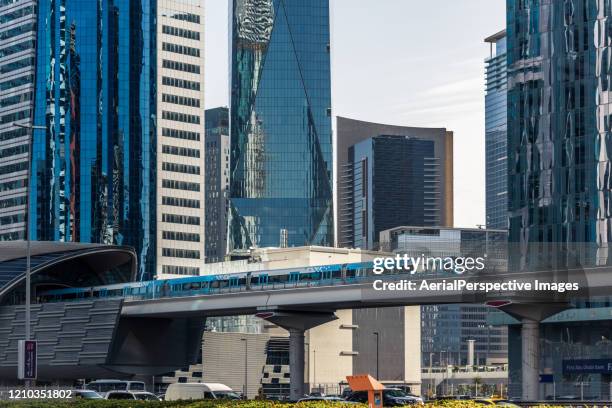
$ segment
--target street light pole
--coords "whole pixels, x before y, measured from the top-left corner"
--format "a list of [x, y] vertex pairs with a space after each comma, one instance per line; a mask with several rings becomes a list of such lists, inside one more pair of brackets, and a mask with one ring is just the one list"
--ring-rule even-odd
[[[26, 252], [26, 261], [25, 284], [26, 288], [25, 311], [25, 340], [27, 341], [31, 339], [31, 240], [29, 224], [30, 218], [30, 191], [32, 167], [33, 130], [37, 129], [42, 130], [46, 130], [46, 126], [41, 126], [27, 125], [19, 123], [14, 123], [14, 126], [20, 128], [29, 129], [28, 150], [27, 182], [26, 195], [26, 208], [24, 220], [25, 224]], [[26, 381], [26, 386], [29, 386], [29, 380]]]
[[376, 337], [376, 378], [379, 382], [380, 381], [379, 372], [379, 332], [373, 332], [373, 336], [374, 334]]

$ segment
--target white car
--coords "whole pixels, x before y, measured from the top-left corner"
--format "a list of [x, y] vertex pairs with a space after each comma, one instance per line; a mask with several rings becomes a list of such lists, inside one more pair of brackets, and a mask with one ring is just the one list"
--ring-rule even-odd
[[168, 385], [165, 396], [165, 401], [188, 400], [217, 399], [240, 399], [240, 395], [224, 384], [212, 383], [176, 383]]

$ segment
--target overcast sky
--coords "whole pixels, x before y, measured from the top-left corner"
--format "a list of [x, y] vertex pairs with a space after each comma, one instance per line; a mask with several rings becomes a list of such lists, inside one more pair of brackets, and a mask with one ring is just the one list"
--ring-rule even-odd
[[[490, 49], [482, 40], [505, 27], [505, 0], [331, 0], [332, 40], [332, 97], [334, 114], [357, 119], [398, 125], [444, 127], [454, 132], [455, 227], [471, 227], [485, 223], [484, 166], [484, 60]], [[205, 0], [206, 12], [206, 108], [228, 105], [228, 0]]]

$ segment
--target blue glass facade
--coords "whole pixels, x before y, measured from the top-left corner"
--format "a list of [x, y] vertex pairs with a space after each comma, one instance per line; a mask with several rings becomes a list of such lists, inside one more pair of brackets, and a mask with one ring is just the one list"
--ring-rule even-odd
[[612, 15], [611, 5], [605, 1], [531, 1], [508, 0], [508, 136], [510, 241], [525, 244], [533, 242], [549, 242], [564, 243], [587, 242], [605, 245], [612, 239], [612, 176], [610, 125], [610, 63], [607, 57], [610, 47], [607, 31], [607, 21]]
[[506, 59], [506, 43], [505, 32], [501, 32], [485, 40], [491, 44], [491, 55], [486, 61], [485, 127], [486, 175], [486, 222], [487, 228], [500, 229], [508, 229], [507, 201], [508, 199], [507, 188], [507, 90]]
[[332, 151], [329, 28], [329, 0], [234, 0], [232, 6], [231, 108], [230, 116], [231, 154], [229, 233], [229, 250], [279, 245], [281, 229], [288, 230], [288, 246], [309, 245], [333, 245], [332, 176]]
[[[611, 59], [610, 23], [612, 7], [609, 1], [535, 0], [507, 0], [508, 84], [509, 237], [513, 246], [520, 249], [520, 254], [509, 259], [517, 267], [571, 266], [576, 263], [586, 266], [609, 264], [609, 243], [612, 237], [612, 171], [610, 118]], [[599, 303], [592, 299], [579, 303], [577, 309], [548, 318], [540, 327], [540, 372], [553, 374], [554, 384], [539, 384], [540, 397], [571, 395], [588, 399], [610, 399], [610, 374], [588, 369], [580, 371], [567, 369], [567, 362], [602, 360], [612, 362], [612, 353], [609, 346], [611, 335], [609, 299]], [[509, 329], [510, 395], [521, 396], [521, 360], [520, 325]]]
[[36, 216], [30, 218], [29, 227], [34, 240], [89, 242], [129, 245], [136, 248], [141, 276], [155, 268], [155, 213], [156, 201], [155, 178], [155, 103], [156, 99], [155, 80], [155, 1], [103, 0], [40, 0], [38, 4], [36, 89], [34, 100], [34, 124], [48, 128], [34, 131], [30, 209]]

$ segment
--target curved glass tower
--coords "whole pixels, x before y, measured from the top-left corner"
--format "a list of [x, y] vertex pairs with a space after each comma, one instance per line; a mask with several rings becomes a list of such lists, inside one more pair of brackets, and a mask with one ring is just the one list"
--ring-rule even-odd
[[290, 246], [307, 245], [333, 245], [331, 93], [330, 77], [329, 18], [329, 0], [234, 0], [232, 6], [231, 117], [230, 123], [231, 145], [231, 175], [228, 250], [238, 250], [253, 247], [278, 246], [282, 234], [284, 243]]
[[30, 203], [32, 216], [28, 222], [33, 240], [113, 243], [134, 246], [138, 253], [141, 276], [155, 267], [155, 209], [156, 205], [155, 154], [155, 37], [154, 0], [133, 1], [125, 0], [90, 1], [76, 0], [39, 0], [38, 5], [36, 79], [33, 122], [47, 130], [34, 130]]

